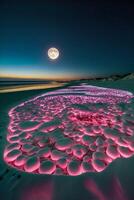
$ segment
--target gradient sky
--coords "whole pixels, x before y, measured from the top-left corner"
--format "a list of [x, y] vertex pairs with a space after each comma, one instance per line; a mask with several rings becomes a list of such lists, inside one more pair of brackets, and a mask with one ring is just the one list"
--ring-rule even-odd
[[[1, 76], [19, 76], [51, 78], [64, 78], [68, 77], [72, 78], [81, 77], [86, 77], [124, 73], [134, 72], [134, 4], [127, 0], [108, 1], [108, 2], [102, 0], [80, 1], [60, 0], [56, 1], [52, 0], [37, 0], [0, 0], [0, 72]], [[52, 46], [57, 47], [60, 51], [60, 58], [56, 61], [50, 61], [47, 56], [47, 49]]]

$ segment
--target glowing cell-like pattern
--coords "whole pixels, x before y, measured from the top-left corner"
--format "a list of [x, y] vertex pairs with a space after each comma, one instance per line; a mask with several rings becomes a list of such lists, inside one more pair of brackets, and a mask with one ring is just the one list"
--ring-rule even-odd
[[8, 143], [4, 151], [4, 159], [7, 164], [20, 170], [30, 173], [43, 174], [66, 175], [76, 176], [86, 172], [101, 172], [114, 160], [121, 157], [128, 158], [134, 154], [134, 107], [131, 102], [133, 98], [133, 94], [127, 91], [104, 88], [86, 85], [81, 85], [77, 86], [71, 86], [65, 89], [59, 89], [52, 92], [49, 92], [25, 102], [13, 108], [9, 111], [10, 121], [8, 129], [7, 139]]

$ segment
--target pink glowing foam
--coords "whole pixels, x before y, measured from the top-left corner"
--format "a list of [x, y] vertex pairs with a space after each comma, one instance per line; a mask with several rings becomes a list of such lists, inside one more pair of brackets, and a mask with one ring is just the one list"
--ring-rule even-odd
[[98, 87], [86, 85], [82, 85], [80, 86], [72, 86], [65, 89], [59, 89], [52, 92], [49, 92], [25, 102], [13, 108], [9, 112], [10, 121], [8, 129], [7, 139], [8, 143], [4, 151], [4, 159], [6, 163], [13, 167], [26, 172], [40, 174], [45, 174], [68, 175], [75, 176], [87, 172], [101, 172], [114, 160], [121, 157], [128, 158], [134, 154], [134, 125], [133, 121], [134, 117], [134, 113], [131, 108], [130, 104], [133, 97], [132, 93], [125, 91]]

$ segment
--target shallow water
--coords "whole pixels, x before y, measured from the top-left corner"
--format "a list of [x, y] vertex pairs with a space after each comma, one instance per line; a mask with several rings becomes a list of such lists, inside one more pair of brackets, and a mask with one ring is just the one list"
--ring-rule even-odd
[[54, 83], [38, 84], [30, 84], [26, 83], [28, 84], [23, 84], [19, 83], [19, 84], [17, 83], [16, 85], [12, 85], [4, 86], [0, 87], [0, 93], [7, 93], [12, 92], [25, 91], [34, 90], [38, 90], [50, 88], [54, 88], [59, 87], [64, 85], [60, 83]]

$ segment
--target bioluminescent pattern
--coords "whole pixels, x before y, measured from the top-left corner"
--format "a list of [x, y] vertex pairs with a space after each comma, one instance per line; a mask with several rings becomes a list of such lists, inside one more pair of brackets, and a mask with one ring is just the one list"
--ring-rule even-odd
[[121, 157], [128, 158], [134, 154], [134, 106], [132, 106], [131, 101], [133, 97], [132, 93], [126, 91], [85, 85], [81, 85], [79, 86], [71, 86], [65, 89], [60, 89], [38, 96], [19, 105], [13, 108], [9, 112], [10, 122], [8, 128], [7, 140], [8, 144], [4, 151], [4, 159], [7, 164], [20, 170], [31, 173], [42, 174], [68, 175], [75, 176], [87, 172], [101, 172], [114, 160]]

